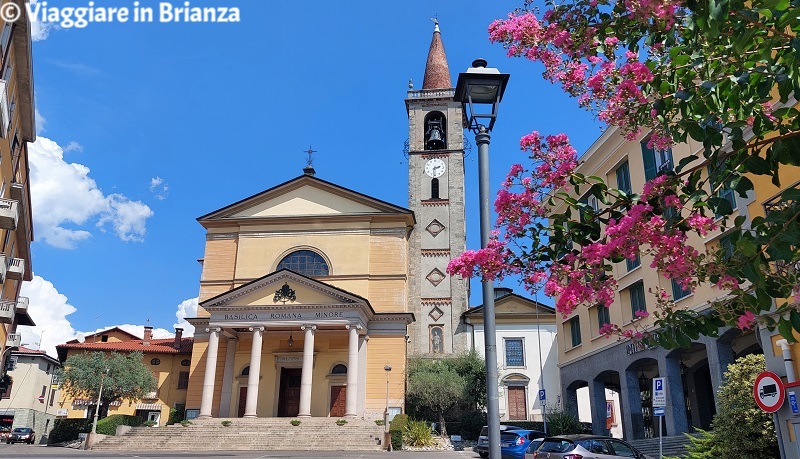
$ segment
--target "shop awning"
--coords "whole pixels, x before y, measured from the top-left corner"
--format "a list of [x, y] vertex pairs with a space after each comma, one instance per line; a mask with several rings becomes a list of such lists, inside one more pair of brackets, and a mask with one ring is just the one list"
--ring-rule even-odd
[[140, 403], [136, 405], [136, 409], [139, 410], [148, 410], [159, 411], [161, 410], [163, 405], [159, 403]]

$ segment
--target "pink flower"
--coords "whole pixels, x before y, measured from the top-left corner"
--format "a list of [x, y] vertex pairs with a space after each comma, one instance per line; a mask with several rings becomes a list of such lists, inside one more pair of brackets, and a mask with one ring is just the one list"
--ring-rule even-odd
[[757, 322], [757, 318], [751, 311], [747, 311], [739, 317], [737, 321], [737, 326], [742, 330], [750, 329]]
[[645, 310], [637, 310], [635, 313], [636, 318], [644, 318], [649, 317], [649, 313]]

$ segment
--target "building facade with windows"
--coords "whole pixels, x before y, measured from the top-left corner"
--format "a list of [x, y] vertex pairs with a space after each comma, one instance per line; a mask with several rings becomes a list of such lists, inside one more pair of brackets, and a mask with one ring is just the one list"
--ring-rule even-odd
[[[651, 266], [649, 255], [616, 263], [614, 274], [618, 284], [615, 300], [609, 307], [598, 306], [578, 309], [558, 324], [558, 356], [565, 406], [577, 414], [578, 391], [588, 391], [594, 433], [608, 434], [607, 412], [609, 391], [619, 399], [623, 436], [629, 440], [658, 436], [658, 420], [652, 416], [652, 379], [664, 376], [668, 385], [664, 435], [673, 436], [699, 428], [708, 429], [716, 411], [715, 394], [722, 383], [727, 365], [743, 354], [762, 352], [755, 333], [731, 329], [720, 330], [718, 337], [701, 337], [691, 342], [688, 348], [673, 349], [649, 348], [623, 340], [602, 336], [599, 331], [604, 324], [615, 323], [626, 329], [637, 327], [652, 329], [654, 318], [645, 314], [654, 312], [656, 288], [664, 289], [680, 308], [701, 312], [709, 307], [709, 302], [726, 293], [706, 284], [699, 286], [694, 292], [686, 291]], [[583, 156], [578, 171], [587, 176], [598, 176], [626, 191], [640, 193], [645, 182], [664, 170], [673, 168], [682, 158], [700, 152], [703, 146], [694, 142], [674, 146], [671, 150], [657, 151], [647, 147], [647, 137], [628, 142], [614, 127], [605, 132]], [[734, 210], [733, 218], [740, 215], [750, 220], [753, 206], [759, 206], [759, 190], [743, 198], [733, 193], [723, 194]], [[690, 242], [696, 247], [713, 251], [731, 248], [726, 234], [715, 232], [702, 239], [694, 235]], [[586, 197], [579, 197], [597, 209], [597, 201], [592, 202]]]
[[408, 209], [318, 178], [310, 161], [300, 176], [198, 218], [206, 233], [197, 318], [188, 319], [196, 328], [187, 405], [191, 417], [359, 417], [379, 420], [387, 406], [391, 413], [403, 411], [407, 355], [440, 357], [468, 350], [469, 335], [460, 315], [467, 309], [467, 281], [446, 275], [447, 263], [465, 250], [464, 145], [461, 103], [456, 103], [438, 23], [431, 40], [422, 89], [409, 89], [405, 103], [409, 119], [408, 162]]
[[[498, 354], [499, 402], [501, 421], [542, 421], [546, 408], [555, 409], [561, 408], [560, 381], [557, 363], [556, 326], [556, 314], [553, 308], [516, 294], [511, 289], [498, 287], [495, 291], [496, 342]], [[482, 304], [463, 313], [464, 322], [470, 329], [470, 347], [485, 357], [485, 337]]]
[[[152, 339], [152, 327], [146, 326], [142, 339], [117, 327], [86, 336], [83, 341], [74, 340], [57, 346], [58, 358], [63, 365], [71, 355], [88, 352], [119, 353], [143, 352], [143, 362], [153, 373], [157, 381], [157, 390], [148, 394], [141, 400], [120, 400], [110, 403], [108, 415], [119, 414], [140, 416], [144, 421], [153, 421], [158, 425], [163, 425], [168, 421], [171, 409], [184, 410], [186, 403], [193, 339], [182, 336], [183, 329], [177, 328], [174, 338]], [[74, 398], [63, 392], [56, 402], [55, 414], [59, 417], [74, 418], [93, 418], [97, 402], [96, 398]]]
[[[34, 322], [28, 314], [28, 298], [18, 296], [23, 282], [32, 280], [31, 256], [30, 247], [33, 237], [33, 233], [28, 160], [28, 143], [36, 141], [30, 21], [24, 16], [15, 22], [5, 22], [0, 19], [0, 146], [0, 314], [0, 369], [4, 369], [6, 360], [14, 349], [22, 345], [17, 326], [33, 326]], [[12, 0], [24, 11], [26, 2], [22, 0]], [[0, 393], [4, 384], [0, 380]]]
[[36, 433], [36, 444], [47, 444], [47, 436], [53, 427], [53, 422], [56, 417], [57, 405], [60, 395], [54, 376], [56, 371], [60, 366], [58, 360], [41, 351], [20, 347], [10, 352], [9, 365], [10, 369], [7, 373], [12, 377], [13, 382], [5, 393], [0, 396], [0, 428], [32, 427]]

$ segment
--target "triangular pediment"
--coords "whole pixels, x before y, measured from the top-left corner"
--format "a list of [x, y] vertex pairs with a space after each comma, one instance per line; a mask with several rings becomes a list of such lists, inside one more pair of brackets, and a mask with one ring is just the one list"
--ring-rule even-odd
[[[551, 307], [534, 301], [516, 294], [508, 294], [495, 299], [495, 315], [511, 316], [516, 315], [522, 316], [537, 315], [555, 315], [555, 310]], [[466, 315], [473, 316], [480, 316], [483, 312], [483, 305], [472, 308], [465, 312]]]
[[200, 306], [209, 311], [236, 310], [246, 310], [285, 309], [295, 307], [337, 306], [363, 308], [367, 313], [375, 314], [371, 306], [366, 299], [320, 281], [284, 269], [255, 280], [234, 289], [202, 302]]
[[200, 222], [209, 220], [319, 216], [337, 216], [375, 214], [395, 214], [412, 215], [411, 211], [308, 175], [304, 175], [257, 194], [198, 218]]

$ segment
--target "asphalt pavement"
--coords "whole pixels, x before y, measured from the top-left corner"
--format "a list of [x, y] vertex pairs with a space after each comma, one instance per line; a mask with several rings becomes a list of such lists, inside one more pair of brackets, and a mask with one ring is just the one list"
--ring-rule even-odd
[[220, 458], [267, 459], [292, 458], [290, 459], [479, 459], [479, 455], [472, 451], [398, 451], [388, 452], [384, 451], [370, 452], [335, 451], [136, 451], [87, 451], [68, 448], [18, 444], [8, 445], [0, 443], [0, 458], [15, 458], [19, 457], [30, 458], [135, 458], [158, 459], [165, 458], [207, 459]]

